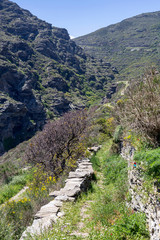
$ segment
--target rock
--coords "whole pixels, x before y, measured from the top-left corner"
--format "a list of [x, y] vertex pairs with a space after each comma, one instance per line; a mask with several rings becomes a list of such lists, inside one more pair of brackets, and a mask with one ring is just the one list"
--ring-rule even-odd
[[86, 176], [90, 175], [89, 172], [85, 171], [83, 172], [78, 172], [80, 173], [76, 172], [70, 172], [69, 174], [68, 180], [67, 178], [66, 182], [70, 180], [69, 179], [72, 179], [79, 178], [77, 179], [82, 178]]
[[82, 168], [80, 168], [76, 169], [76, 173], [81, 173], [85, 171], [89, 171], [87, 172], [92, 176], [94, 172], [92, 167], [88, 168], [90, 169]]
[[[97, 90], [96, 84], [98, 84], [98, 88], [101, 89], [101, 94], [105, 96], [106, 92], [106, 85], [111, 83], [114, 76], [115, 69], [102, 63], [85, 54], [85, 52], [71, 40], [66, 29], [57, 28], [46, 22], [39, 19], [28, 11], [21, 8], [16, 4], [11, 1], [5, 0], [1, 0], [0, 5], [0, 92], [3, 96], [0, 101], [1, 114], [2, 124], [6, 126], [0, 126], [0, 133], [3, 132], [0, 137], [0, 155], [6, 150], [4, 145], [4, 138], [13, 139], [15, 145], [33, 136], [37, 130], [41, 130], [46, 122], [49, 118], [58, 117], [73, 108], [79, 109], [84, 108], [88, 99], [85, 93], [86, 89], [83, 85], [87, 84], [90, 91], [95, 93]], [[9, 101], [11, 109], [7, 114], [7, 121], [5, 122], [6, 116], [5, 107], [6, 101]], [[17, 111], [17, 104], [21, 104], [22, 108]], [[100, 71], [94, 71], [98, 67]], [[8, 144], [12, 148], [12, 144]]]
[[[129, 204], [130, 207], [136, 211], [144, 212], [146, 215], [146, 221], [149, 227], [150, 237], [151, 240], [159, 240], [160, 238], [160, 226], [159, 211], [156, 209], [159, 209], [160, 203], [158, 200], [157, 202], [156, 194], [148, 194], [145, 189], [143, 185], [143, 182], [139, 169], [133, 169], [133, 166], [130, 164], [133, 159], [134, 151], [133, 147], [129, 146], [127, 146], [122, 148], [122, 156], [126, 159], [128, 160], [128, 164], [129, 168], [128, 172], [129, 182], [130, 187], [129, 190], [130, 193], [132, 198], [130, 203]], [[147, 197], [144, 196], [148, 195], [147, 196]]]
[[53, 214], [57, 215], [58, 212], [60, 208], [55, 206], [55, 205], [52, 204], [52, 206], [50, 203], [46, 205], [42, 207], [41, 206], [40, 212], [39, 210], [35, 216], [35, 219], [47, 217]]
[[80, 186], [84, 180], [86, 176], [85, 174], [82, 180], [82, 178], [70, 178], [66, 179], [65, 183], [66, 183], [65, 187], [69, 185], [67, 184], [76, 184], [74, 185], [78, 184], [76, 185]]
[[65, 215], [64, 212], [58, 212], [57, 217], [61, 218], [62, 217]]
[[77, 172], [77, 168], [75, 172], [70, 172], [69, 176], [72, 177], [67, 179], [64, 188], [60, 189], [60, 191], [55, 191], [50, 193], [49, 196], [54, 197], [56, 198], [47, 204], [41, 207], [40, 211], [38, 211], [33, 222], [32, 226], [28, 227], [24, 233], [22, 235], [21, 240], [25, 239], [25, 236], [27, 236], [27, 231], [32, 236], [35, 234], [39, 235], [40, 234], [45, 230], [52, 226], [53, 222], [56, 223], [57, 218], [61, 217], [64, 215], [64, 211], [63, 213], [60, 208], [62, 207], [63, 202], [68, 201], [74, 202], [79, 194], [83, 191], [87, 190], [91, 182], [93, 169], [89, 161], [89, 159], [79, 160], [78, 167], [83, 166], [87, 167], [87, 171], [82, 168], [78, 170], [81, 172]]
[[53, 204], [57, 207], [62, 207], [62, 201], [57, 200], [53, 200]]
[[68, 197], [76, 197], [76, 199], [79, 194], [80, 194], [81, 190], [78, 186], [76, 186], [72, 189], [65, 189], [64, 192]]
[[[60, 195], [56, 197], [55, 196], [55, 200], [58, 200], [64, 202], [69, 201], [74, 202], [75, 200], [75, 198], [73, 197], [69, 197], [65, 195]], [[50, 196], [52, 196], [51, 194]]]
[[[85, 178], [86, 176], [86, 174], [83, 174], [83, 178], [82, 175], [81, 174], [81, 178], [76, 177], [78, 178], [74, 177], [76, 178], [69, 178], [65, 180], [65, 183], [69, 183], [67, 182], [72, 183], [70, 182], [79, 183], [81, 184], [83, 181], [84, 176]], [[76, 175], [76, 174], [75, 173], [75, 175]]]
[[35, 219], [33, 222], [32, 226], [28, 227], [24, 233], [22, 235], [20, 239], [21, 240], [26, 240], [24, 239], [28, 236], [32, 236], [42, 234], [42, 233], [53, 225], [54, 222], [55, 224], [58, 217], [55, 215], [53, 214], [48, 217], [46, 217], [39, 219]]
[[91, 152], [94, 152], [95, 153], [101, 149], [101, 146], [95, 146], [87, 149]]

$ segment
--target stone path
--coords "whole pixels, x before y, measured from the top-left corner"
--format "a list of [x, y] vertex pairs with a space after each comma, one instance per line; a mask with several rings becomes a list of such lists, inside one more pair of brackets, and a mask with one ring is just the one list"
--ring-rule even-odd
[[84, 238], [89, 236], [89, 233], [83, 232], [82, 233], [84, 226], [85, 228], [85, 220], [89, 218], [89, 215], [86, 213], [89, 207], [90, 207], [90, 203], [92, 203], [95, 201], [86, 201], [82, 207], [81, 210], [80, 214], [81, 220], [78, 224], [77, 226], [77, 230], [72, 233], [71, 232], [71, 236], [77, 236], [77, 237], [79, 236], [84, 237]]
[[[26, 185], [22, 190], [19, 190], [21, 191], [14, 196], [8, 200], [8, 202], [15, 201], [19, 200], [21, 196], [28, 188]], [[0, 209], [5, 206], [6, 202], [0, 205]]]
[[[85, 224], [88, 220], [89, 222], [90, 215], [86, 212], [91, 208], [91, 204], [95, 202], [94, 200], [87, 200], [84, 204], [81, 209], [80, 215], [80, 219], [81, 219], [77, 226], [77, 230], [75, 230], [72, 234], [71, 232], [71, 236], [81, 237], [87, 239], [88, 239], [89, 233], [85, 231], [86, 232], [83, 232], [85, 227]], [[97, 182], [98, 187], [103, 191], [104, 187], [103, 189], [103, 174], [100, 172], [98, 173], [99, 177], [98, 175], [99, 180]]]
[[70, 172], [69, 175], [68, 179], [65, 181], [66, 183], [64, 187], [58, 191], [55, 191], [51, 193], [50, 194], [51, 197], [54, 197], [54, 200], [43, 206], [40, 210], [35, 216], [32, 226], [29, 226], [23, 234], [20, 240], [24, 240], [28, 235], [29, 234], [32, 236], [36, 234], [37, 235], [41, 234], [44, 231], [51, 227], [56, 222], [58, 218], [63, 216], [63, 212], [61, 212], [61, 208], [63, 204], [64, 201], [75, 201], [82, 191], [86, 191], [89, 187], [90, 186], [94, 171], [93, 172], [92, 164], [89, 159], [83, 159], [78, 162], [78, 168], [74, 171], [76, 172]]
[[15, 201], [19, 199], [19, 198], [28, 188], [26, 185], [20, 192], [13, 197], [8, 200], [11, 201]]

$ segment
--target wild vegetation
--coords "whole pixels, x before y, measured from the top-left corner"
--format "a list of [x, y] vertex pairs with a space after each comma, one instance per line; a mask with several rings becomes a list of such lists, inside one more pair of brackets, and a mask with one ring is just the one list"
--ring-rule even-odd
[[[102, 150], [91, 158], [95, 172], [95, 179], [89, 192], [81, 196], [76, 203], [64, 205], [65, 217], [56, 224], [53, 229], [33, 239], [82, 239], [81, 233], [86, 234], [86, 239], [99, 240], [109, 239], [122, 240], [148, 240], [149, 236], [146, 225], [146, 219], [143, 213], [137, 213], [127, 207], [125, 202], [130, 200], [127, 183], [127, 163], [119, 155], [122, 141], [131, 145], [137, 150], [135, 161], [139, 163], [139, 167], [145, 180], [158, 186], [160, 182], [159, 155], [160, 137], [160, 77], [158, 72], [152, 68], [139, 80], [126, 84], [126, 90], [114, 104], [110, 103], [102, 104], [97, 107], [90, 107], [96, 100], [109, 95], [109, 99], [117, 86], [112, 86], [117, 70], [111, 67], [110, 63], [87, 56], [70, 38], [66, 30], [56, 28], [41, 20], [7, 0], [2, 0], [0, 4], [0, 10], [3, 16], [0, 28], [1, 47], [0, 52], [0, 78], [4, 84], [1, 85], [0, 108], [4, 111], [2, 129], [0, 133], [0, 152], [9, 151], [0, 159], [0, 240], [18, 240], [27, 225], [31, 224], [34, 214], [39, 210], [41, 206], [49, 201], [49, 191], [56, 190], [62, 186], [69, 171], [75, 168], [77, 159], [90, 155], [87, 147], [102, 144]], [[126, 20], [119, 24], [108, 27], [88, 36], [86, 41], [92, 40], [92, 48], [89, 43], [90, 50], [99, 55], [103, 54], [121, 69], [120, 84], [124, 86], [126, 79], [121, 79], [127, 75], [130, 79], [134, 74], [139, 75], [144, 65], [154, 59], [156, 65], [159, 61], [159, 43], [157, 39], [157, 32], [159, 28], [159, 13], [147, 14], [150, 19], [150, 24], [146, 26], [145, 15]], [[10, 151], [8, 150], [26, 138], [30, 137], [35, 131], [40, 130], [33, 138]], [[87, 214], [83, 221], [82, 227], [78, 227], [81, 217], [81, 210], [87, 205]], [[19, 197], [12, 199], [25, 185], [28, 189]], [[102, 45], [105, 41], [107, 34], [107, 52], [103, 49]], [[149, 44], [150, 40], [144, 38], [149, 33], [154, 45]], [[52, 120], [41, 129], [47, 119]], [[131, 38], [132, 31], [138, 32]], [[16, 27], [16, 21], [20, 21], [18, 25], [20, 29]], [[13, 125], [13, 130], [7, 127]], [[124, 44], [123, 38], [128, 39]], [[63, 113], [72, 109], [72, 112]], [[134, 70], [138, 65], [138, 71]], [[85, 105], [90, 109], [84, 109]], [[78, 237], [75, 232], [80, 233]], [[94, 43], [94, 39], [99, 42]]]
[[52, 172], [55, 176], [59, 176], [67, 167], [69, 168], [75, 167], [76, 162], [78, 157], [80, 157], [84, 154], [85, 150], [84, 145], [85, 135], [85, 131], [87, 128], [87, 112], [86, 110], [80, 110], [78, 111], [74, 111], [67, 113], [61, 118], [47, 124], [42, 132], [38, 133], [31, 141], [30, 139], [28, 146], [26, 150], [26, 160], [32, 164], [39, 164], [43, 165], [45, 169]]
[[[67, 204], [64, 208], [66, 214], [65, 218], [61, 221], [50, 231], [41, 236], [37, 239], [51, 239], [55, 238], [60, 239], [64, 237], [67, 239], [81, 239], [81, 236], [77, 237], [71, 234], [78, 230], [88, 234], [86, 239], [149, 239], [148, 231], [146, 227], [145, 216], [141, 213], [137, 213], [127, 208], [126, 203], [130, 198], [127, 185], [127, 163], [118, 154], [121, 140], [130, 142], [141, 151], [134, 156], [137, 162], [143, 159], [145, 168], [144, 173], [151, 177], [159, 179], [159, 161], [157, 153], [151, 155], [147, 161], [145, 159], [146, 155], [140, 150], [145, 147], [141, 143], [143, 139], [146, 143], [146, 146], [155, 146], [159, 143], [154, 130], [151, 138], [143, 122], [151, 117], [152, 121], [148, 121], [152, 126], [156, 126], [155, 121], [158, 111], [154, 102], [158, 103], [158, 95], [159, 77], [157, 72], [152, 69], [146, 76], [144, 81], [140, 81], [133, 85], [132, 88], [127, 90], [126, 95], [117, 102], [114, 108], [115, 116], [110, 116], [113, 111], [113, 107], [106, 105], [92, 108], [88, 111], [84, 110], [73, 111], [54, 121], [52, 121], [45, 126], [44, 130], [40, 132], [28, 142], [23, 159], [32, 166], [28, 173], [24, 173], [24, 180], [23, 175], [6, 177], [3, 173], [3, 183], [9, 181], [7, 187], [11, 186], [15, 183], [16, 188], [22, 183], [21, 187], [27, 184], [29, 188], [20, 199], [6, 202], [9, 199], [4, 197], [2, 201], [6, 204], [1, 208], [0, 213], [5, 216], [1, 221], [0, 228], [2, 239], [7, 240], [8, 236], [14, 240], [18, 239], [27, 225], [32, 222], [33, 216], [39, 209], [41, 205], [45, 204], [48, 200], [48, 194], [50, 189], [57, 189], [63, 182], [67, 173], [76, 166], [76, 161], [78, 157], [88, 155], [86, 148], [95, 144], [104, 144], [102, 150], [95, 156], [91, 157], [96, 176], [98, 182], [94, 182], [92, 188], [87, 195], [83, 195], [74, 205]], [[89, 201], [88, 218], [84, 219], [85, 223], [83, 229], [78, 229], [78, 222], [80, 218], [80, 209], [86, 201]], [[141, 119], [137, 114], [137, 107], [142, 115]], [[154, 115], [149, 112], [153, 110], [155, 106]], [[20, 214], [15, 215], [18, 209]], [[129, 111], [131, 111], [132, 117], [130, 117]], [[140, 92], [143, 92], [143, 99]], [[8, 225], [5, 229], [4, 225]], [[74, 218], [69, 217], [72, 215]]]
[[109, 62], [118, 69], [119, 75], [116, 76], [118, 81], [127, 81], [133, 79], [135, 79], [143, 74], [145, 70], [145, 68], [153, 64], [159, 69], [159, 52], [160, 50], [159, 45], [160, 41], [158, 37], [160, 33], [160, 11], [154, 12], [141, 14], [124, 20], [116, 24], [113, 24], [107, 27], [102, 28], [92, 33], [74, 39], [75, 42], [80, 46], [88, 53], [93, 56], [99, 59], [100, 58], [104, 59]]
[[[7, 240], [9, 235], [9, 239], [18, 239], [25, 228], [28, 225], [32, 222], [34, 214], [37, 212], [42, 205], [49, 201], [48, 193], [51, 190], [57, 189], [64, 184], [66, 176], [70, 170], [75, 168], [77, 159], [88, 154], [86, 151], [87, 146], [92, 146], [92, 145], [97, 137], [97, 142], [103, 142], [106, 137], [109, 138], [113, 129], [107, 127], [111, 127], [112, 121], [109, 117], [110, 108], [103, 108], [103, 111], [96, 108], [91, 108], [89, 111], [83, 110], [74, 111], [67, 113], [61, 118], [47, 124], [45, 128], [29, 141], [25, 143], [25, 155], [23, 150], [23, 155], [14, 162], [16, 167], [12, 174], [5, 166], [5, 163], [2, 164], [2, 170], [3, 174], [1, 177], [1, 185], [3, 190], [1, 193], [1, 203], [4, 203], [0, 210], [0, 214], [5, 216], [0, 224], [0, 230], [2, 238]], [[24, 194], [17, 199], [10, 201], [9, 198], [15, 195], [20, 188], [27, 184], [28, 188], [24, 193]], [[18, 168], [22, 162], [26, 165], [30, 166], [28, 170], [22, 173]], [[11, 152], [9, 157], [13, 158]], [[15, 215], [18, 210], [20, 214]], [[5, 224], [8, 227], [4, 227]], [[12, 190], [13, 187], [15, 191]]]
[[[96, 181], [92, 183], [92, 187], [90, 191], [80, 197], [76, 203], [66, 203], [64, 207], [65, 216], [55, 224], [54, 224], [52, 229], [40, 236], [34, 236], [27, 239], [37, 239], [43, 240], [45, 239], [52, 240], [56, 238], [57, 240], [66, 239], [70, 240], [71, 239], [104, 240], [109, 239], [120, 240], [124, 239], [135, 240], [146, 240], [150, 238], [146, 226], [145, 217], [143, 213], [137, 213], [126, 207], [126, 200], [128, 195], [127, 178], [127, 162], [118, 155], [111, 155], [109, 151], [113, 140], [111, 140], [104, 144], [102, 149], [95, 155], [91, 158], [96, 176]], [[83, 211], [83, 217], [81, 212], [81, 211]]]
[[116, 118], [120, 125], [121, 125], [128, 131], [132, 131], [143, 138], [144, 141], [148, 141], [149, 144], [153, 146], [159, 146], [160, 142], [160, 111], [159, 113], [160, 105], [160, 77], [158, 72], [152, 69], [146, 73], [140, 81], [134, 82], [129, 86], [124, 97], [119, 100], [118, 101], [115, 109], [116, 113]]

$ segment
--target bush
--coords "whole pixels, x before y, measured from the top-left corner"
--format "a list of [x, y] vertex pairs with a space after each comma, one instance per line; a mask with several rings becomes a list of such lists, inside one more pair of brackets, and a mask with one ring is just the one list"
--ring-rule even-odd
[[119, 143], [122, 139], [121, 140], [123, 132], [123, 127], [120, 125], [118, 125], [115, 130], [113, 137], [113, 141], [116, 143]]
[[138, 162], [143, 162], [144, 164], [145, 170], [145, 174], [146, 174], [155, 178], [160, 181], [160, 148], [156, 148], [158, 149], [148, 150], [135, 153], [134, 160]]
[[[2, 216], [0, 222], [0, 236], [5, 236], [4, 238], [0, 238], [1, 239], [5, 239], [7, 240], [6, 236], [8, 235], [8, 239], [12, 240], [16, 240], [19, 239], [26, 226], [27, 226], [31, 223], [32, 208], [30, 200], [26, 198], [24, 198], [20, 200], [16, 202], [17, 201], [12, 201], [5, 204], [5, 206], [0, 209], [0, 216]], [[4, 229], [4, 225], [6, 225], [5, 227]]]
[[8, 239], [12, 240], [16, 238], [13, 237], [14, 227], [13, 223], [11, 223], [9, 222], [4, 214], [4, 212], [3, 214], [1, 210], [0, 213], [0, 239], [3, 240], [10, 240]]
[[90, 160], [92, 163], [93, 167], [95, 170], [100, 171], [100, 162], [98, 157], [94, 154], [91, 158]]
[[53, 172], [55, 176], [59, 176], [64, 170], [74, 168], [76, 163], [77, 159], [84, 154], [85, 150], [85, 132], [87, 125], [87, 112], [84, 110], [80, 110], [78, 111], [74, 111], [67, 113], [61, 118], [53, 122], [48, 123], [45, 127], [43, 131], [37, 134], [30, 142], [26, 150], [26, 160], [31, 163], [36, 164], [41, 164], [47, 171], [47, 169]]
[[27, 191], [27, 195], [30, 200], [31, 198], [32, 204], [33, 204], [38, 208], [42, 205], [47, 201], [48, 201], [49, 193], [49, 189], [54, 186], [56, 181], [54, 176], [53, 178], [51, 172], [46, 172], [43, 166], [44, 165], [37, 164], [34, 171], [32, 180], [28, 185], [29, 189]]
[[17, 175], [19, 176], [14, 176], [12, 180], [9, 184], [12, 185], [20, 185], [24, 186], [26, 183], [27, 179], [27, 175]]
[[135, 213], [129, 214], [126, 212], [123, 217], [123, 219], [118, 220], [112, 230], [112, 239], [121, 240], [125, 239], [136, 240], [142, 240], [149, 239], [149, 233], [146, 228], [146, 219], [145, 214], [141, 213]]
[[13, 176], [18, 174], [19, 173], [19, 169], [18, 168], [15, 164], [10, 161], [8, 162], [6, 162], [0, 165], [0, 183], [7, 183], [7, 184], [11, 181]]
[[8, 183], [10, 184], [2, 185], [2, 187], [0, 189], [0, 204], [1, 204], [8, 200], [18, 193], [26, 184], [29, 180], [30, 178], [31, 180], [31, 173], [29, 174], [30, 173], [26, 173], [22, 175], [14, 176], [13, 179]]
[[0, 190], [1, 190], [0, 193], [0, 204], [1, 204], [8, 200], [12, 197], [19, 192], [19, 189], [20, 191], [22, 187], [20, 186], [22, 185], [15, 185], [17, 186], [13, 185], [4, 185]]
[[104, 169], [105, 183], [107, 184], [116, 182], [118, 180], [119, 182], [119, 178], [122, 178], [125, 173], [125, 176], [127, 176], [127, 164], [125, 160], [119, 156], [117, 155], [113, 155], [108, 158], [107, 159], [105, 162], [105, 171]]
[[126, 92], [125, 97], [117, 102], [117, 106], [114, 110], [114, 114], [115, 114], [118, 122], [129, 131], [130, 129], [143, 136], [154, 146], [160, 145], [160, 110], [159, 112], [160, 106], [160, 78], [158, 73], [153, 69], [152, 69], [146, 73], [142, 80], [137, 82], [133, 82]]

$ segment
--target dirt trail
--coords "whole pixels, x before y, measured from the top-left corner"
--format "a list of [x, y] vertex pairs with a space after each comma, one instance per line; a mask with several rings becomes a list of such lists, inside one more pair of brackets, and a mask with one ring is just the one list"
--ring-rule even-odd
[[[85, 230], [87, 230], [85, 224], [86, 226], [86, 222], [90, 221], [91, 216], [88, 213], [89, 209], [91, 209], [91, 204], [95, 203], [95, 200], [87, 200], [82, 207], [80, 213], [80, 221], [77, 226], [77, 230], [75, 230], [75, 231], [71, 233], [71, 236], [81, 237], [85, 239], [88, 239], [89, 233]], [[101, 189], [102, 192], [104, 188], [103, 187], [103, 175], [100, 171], [98, 174], [97, 186]]]

